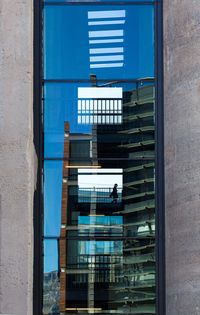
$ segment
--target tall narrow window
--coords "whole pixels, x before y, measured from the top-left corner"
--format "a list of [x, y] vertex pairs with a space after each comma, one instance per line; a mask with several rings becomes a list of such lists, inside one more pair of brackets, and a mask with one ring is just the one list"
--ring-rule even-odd
[[155, 88], [154, 49], [155, 51], [154, 18], [155, 5], [154, 1], [123, 1], [96, 1], [84, 2], [61, 0], [45, 0], [43, 8], [43, 103], [44, 151], [43, 175], [44, 187], [44, 242], [43, 246], [44, 252], [43, 315], [52, 314], [56, 315], [69, 314], [156, 314], [156, 298], [155, 217]]

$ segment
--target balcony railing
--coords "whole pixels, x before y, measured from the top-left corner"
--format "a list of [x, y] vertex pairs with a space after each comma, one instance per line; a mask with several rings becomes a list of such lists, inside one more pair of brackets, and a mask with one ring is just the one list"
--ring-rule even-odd
[[118, 194], [118, 198], [115, 200], [112, 199], [114, 198], [110, 197], [110, 195], [112, 192], [113, 188], [79, 188], [78, 193], [78, 202], [83, 203], [121, 203], [122, 199], [122, 193], [119, 188]]

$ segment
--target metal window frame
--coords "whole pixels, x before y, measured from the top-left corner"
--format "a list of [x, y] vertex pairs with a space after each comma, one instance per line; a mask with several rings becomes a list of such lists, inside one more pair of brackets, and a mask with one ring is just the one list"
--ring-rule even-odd
[[42, 192], [42, 175], [43, 139], [42, 123], [41, 119], [42, 109], [42, 4], [40, 0], [33, 0], [34, 10], [34, 35], [33, 39], [34, 55], [34, 80], [33, 85], [34, 99], [33, 103], [34, 131], [34, 143], [37, 156], [38, 163], [37, 176], [37, 183], [36, 190], [34, 196], [34, 214], [33, 218], [34, 232], [34, 259], [33, 282], [33, 315], [42, 315], [43, 291], [43, 243], [42, 237], [43, 233], [42, 218], [43, 199]]
[[[104, 4], [129, 5], [153, 5], [155, 9], [155, 61], [156, 109], [155, 115], [156, 127], [155, 133], [156, 147], [156, 168], [155, 172], [156, 180], [156, 244], [156, 315], [166, 315], [165, 280], [165, 212], [164, 208], [165, 204], [164, 199], [164, 93], [163, 88], [164, 84], [163, 67], [163, 0], [151, 2], [146, 1], [136, 2], [138, 1], [125, 2], [97, 2], [98, 5]], [[44, 83], [42, 76], [43, 71], [42, 66], [42, 31], [43, 26], [42, 21], [44, 3], [40, 0], [33, 0], [34, 8], [34, 40], [33, 44], [34, 50], [34, 81], [33, 85], [34, 95], [34, 106], [33, 110], [34, 120], [34, 143], [38, 160], [37, 185], [34, 197], [34, 274], [33, 297], [33, 315], [42, 315], [43, 289], [43, 196], [42, 192], [43, 188], [42, 183], [43, 176], [42, 172], [43, 160], [43, 128], [41, 119], [42, 111], [42, 87]], [[76, 82], [76, 80], [61, 80], [61, 82]], [[88, 2], [79, 2], [78, 5], [88, 5]], [[138, 80], [133, 78], [132, 80], [124, 80], [129, 82]], [[67, 4], [70, 5], [69, 1]]]
[[146, 1], [137, 1], [139, 0], [127, 1], [123, 0], [119, 1], [116, 2], [115, 0], [107, 1], [95, 2], [89, 1], [81, 1], [77, 2], [71, 1], [70, 0], [65, 2], [63, 1], [52, 1], [44, 0], [43, 5], [54, 6], [66, 6], [71, 5], [75, 6], [84, 5], [88, 6], [89, 5], [95, 6], [104, 5], [137, 5], [135, 6], [142, 5], [151, 5], [160, 4], [162, 0]]
[[155, 124], [156, 128], [155, 132], [156, 152], [156, 158], [155, 162], [156, 168], [155, 172], [156, 184], [156, 201], [156, 210], [155, 214], [156, 220], [156, 298], [156, 315], [166, 315], [166, 287], [165, 274], [166, 270], [165, 263], [165, 190], [164, 183], [165, 185], [164, 172], [164, 75], [163, 71], [164, 67], [163, 50], [163, 0], [161, 0], [155, 7], [155, 67], [156, 89], [156, 118]]

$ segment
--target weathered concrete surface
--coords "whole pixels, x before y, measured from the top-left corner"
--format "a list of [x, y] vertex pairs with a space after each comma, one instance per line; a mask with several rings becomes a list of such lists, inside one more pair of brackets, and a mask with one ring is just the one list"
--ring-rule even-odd
[[0, 214], [0, 314], [32, 315], [33, 256], [33, 208], [34, 174], [33, 119], [33, 17], [33, 7], [32, 0], [0, 0], [0, 103], [0, 193], [1, 197]]
[[165, 57], [165, 158], [166, 212], [166, 276], [167, 288], [166, 297], [167, 309], [167, 315], [200, 315], [200, 0], [164, 0], [164, 35]]

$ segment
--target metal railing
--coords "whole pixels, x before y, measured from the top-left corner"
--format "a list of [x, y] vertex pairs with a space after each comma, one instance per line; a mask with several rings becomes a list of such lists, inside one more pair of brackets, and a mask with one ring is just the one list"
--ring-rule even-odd
[[118, 198], [115, 200], [111, 197], [110, 196], [112, 192], [113, 188], [79, 188], [78, 191], [78, 202], [83, 203], [93, 203], [91, 202], [98, 203], [111, 203], [115, 202], [116, 203], [120, 203], [122, 200], [122, 193], [120, 189], [118, 192]]

